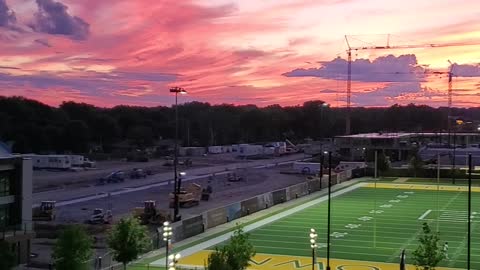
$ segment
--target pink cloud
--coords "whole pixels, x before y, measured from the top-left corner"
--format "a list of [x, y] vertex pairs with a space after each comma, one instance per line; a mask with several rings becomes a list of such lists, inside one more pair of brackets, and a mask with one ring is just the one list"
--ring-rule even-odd
[[[240, 1], [222, 1], [223, 4], [214, 5], [215, 1], [174, 0], [112, 1], [39, 0], [40, 2], [57, 3], [63, 7], [63, 14], [48, 17], [51, 21], [59, 18], [69, 22], [77, 22], [81, 19], [85, 24], [71, 24], [68, 31], [53, 31], [58, 29], [27, 29], [23, 32], [5, 31], [0, 47], [0, 95], [25, 95], [56, 105], [62, 100], [84, 101], [106, 106], [125, 104], [152, 106], [171, 104], [172, 100], [168, 92], [170, 86], [179, 85], [188, 89], [190, 94], [185, 100], [199, 100], [214, 103], [258, 104], [262, 106], [278, 103], [284, 105], [300, 104], [311, 99], [322, 99], [333, 104], [344, 105], [345, 83], [342, 76], [330, 76], [319, 68], [318, 62], [327, 63], [338, 73], [345, 71], [345, 60], [334, 58], [338, 51], [343, 51], [343, 44], [331, 43], [339, 37], [323, 36], [316, 27], [330, 28], [343, 22], [309, 24], [314, 18], [298, 15], [315, 8], [329, 10], [337, 5], [347, 7], [356, 5], [355, 1], [266, 1], [261, 4], [250, 0]], [[438, 54], [421, 57], [405, 52], [409, 57], [379, 55], [355, 60], [355, 70], [363, 74], [353, 78], [354, 105], [388, 105], [394, 102], [423, 102], [437, 105], [446, 98], [441, 90], [424, 93], [425, 88], [439, 89], [444, 87], [442, 79], [423, 81], [422, 76], [391, 75], [401, 82], [392, 84], [374, 73], [399, 71], [405, 73], [417, 70], [417, 64], [428, 64], [430, 60], [442, 57], [440, 50]], [[8, 7], [14, 11], [19, 25], [34, 21], [38, 5], [34, 2], [29, 3], [19, 0], [10, 0]], [[314, 77], [286, 77], [281, 74], [295, 69], [314, 72]], [[454, 22], [456, 31], [469, 32], [469, 23]], [[473, 96], [480, 91], [476, 90], [464, 93]], [[462, 99], [457, 104], [471, 104]], [[402, 86], [401, 81], [407, 81], [405, 76], [411, 80]], [[81, 27], [88, 23], [88, 32]], [[335, 48], [334, 52], [322, 48]]]

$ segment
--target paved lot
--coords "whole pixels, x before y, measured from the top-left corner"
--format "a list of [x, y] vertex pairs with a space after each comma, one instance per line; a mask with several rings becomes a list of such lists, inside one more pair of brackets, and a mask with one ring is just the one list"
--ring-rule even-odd
[[[86, 184], [80, 187], [76, 186], [66, 186], [56, 190], [34, 193], [33, 196], [33, 201], [34, 205], [46, 200], [54, 200], [58, 202], [64, 202], [80, 198], [84, 198], [90, 196], [107, 196], [106, 194], [115, 192], [124, 194], [139, 188], [149, 188], [149, 185], [154, 185], [171, 180], [173, 177], [172, 172], [166, 172], [147, 177], [146, 179], [139, 179], [131, 180], [129, 179], [122, 183], [111, 184], [100, 186], [94, 184], [96, 183]], [[271, 159], [248, 161], [241, 161], [236, 163], [196, 168], [190, 168], [186, 171], [189, 177], [193, 177], [234, 170], [238, 168], [256, 167], [287, 162], [304, 158], [303, 154], [297, 154]], [[77, 202], [82, 203], [87, 200], [81, 200]], [[70, 203], [78, 203], [73, 201]]]

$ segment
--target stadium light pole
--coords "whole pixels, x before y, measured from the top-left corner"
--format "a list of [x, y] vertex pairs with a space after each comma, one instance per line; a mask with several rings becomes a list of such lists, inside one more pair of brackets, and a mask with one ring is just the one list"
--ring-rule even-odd
[[176, 270], [176, 266], [178, 262], [181, 257], [180, 253], [175, 253], [177, 254], [170, 254], [172, 255], [168, 256], [168, 260], [170, 261], [168, 265], [168, 270]]
[[187, 94], [187, 93], [184, 88], [178, 87], [172, 87], [171, 89], [170, 87], [170, 92], [175, 94], [175, 131], [174, 154], [174, 160], [173, 164], [174, 168], [174, 215], [173, 222], [178, 221], [182, 218], [179, 217], [179, 202], [178, 193], [180, 189], [180, 186], [178, 182], [178, 174], [177, 170], [178, 164], [178, 94]]
[[[322, 103], [322, 105], [320, 107], [320, 124], [323, 125], [323, 114], [324, 114], [323, 112], [324, 108], [329, 108], [330, 104], [328, 103]], [[323, 134], [323, 129], [321, 130], [322, 132]]]
[[318, 235], [315, 230], [316, 229], [311, 228], [309, 236], [310, 236], [310, 244], [312, 251], [312, 270], [314, 270], [316, 262], [316, 251], [315, 253], [317, 246], [318, 246], [316, 242]]
[[471, 199], [472, 179], [472, 156], [471, 152], [468, 156], [468, 167], [469, 165], [468, 174], [468, 230], [467, 259], [467, 269], [470, 270], [471, 254], [471, 218], [472, 220], [471, 213]]
[[330, 150], [328, 153], [328, 201], [327, 222], [327, 265], [326, 270], [331, 270], [330, 265], [330, 237], [331, 217], [331, 184], [332, 186], [331, 179], [331, 173], [332, 153]]
[[456, 124], [454, 129], [453, 132], [454, 132], [453, 137], [453, 150], [452, 169], [452, 184], [456, 184], [456, 171], [455, 173], [456, 165], [456, 139], [457, 131], [458, 127], [465, 123], [464, 122], [462, 119], [456, 119], [455, 124]]
[[168, 261], [170, 244], [171, 238], [173, 234], [172, 232], [172, 228], [169, 222], [167, 221], [166, 220], [163, 224], [163, 239], [166, 243], [166, 268], [168, 269], [169, 264]]
[[322, 189], [322, 185], [323, 171], [324, 156], [324, 152], [322, 150], [320, 153], [320, 167], [319, 176], [320, 190]]

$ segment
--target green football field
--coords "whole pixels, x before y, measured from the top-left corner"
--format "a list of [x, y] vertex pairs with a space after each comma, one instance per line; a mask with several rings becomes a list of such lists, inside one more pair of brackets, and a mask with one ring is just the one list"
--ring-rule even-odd
[[[448, 242], [448, 253], [449, 259], [442, 262], [440, 266], [466, 269], [467, 251], [467, 191], [434, 191], [418, 189], [402, 189], [362, 187], [332, 199], [331, 258], [379, 262], [398, 263], [401, 250], [406, 248], [407, 254], [407, 263], [413, 264], [411, 254], [418, 245], [418, 237], [423, 223], [428, 222], [433, 229], [440, 231], [441, 243]], [[319, 248], [317, 253], [319, 257], [326, 257], [327, 227], [327, 203], [324, 202], [262, 227], [250, 232], [250, 238], [258, 253], [292, 256], [311, 256], [311, 251], [309, 243], [309, 230], [314, 227], [317, 231]], [[480, 235], [478, 226], [480, 219], [480, 193], [472, 193], [472, 234], [471, 265], [472, 269], [480, 269]]]

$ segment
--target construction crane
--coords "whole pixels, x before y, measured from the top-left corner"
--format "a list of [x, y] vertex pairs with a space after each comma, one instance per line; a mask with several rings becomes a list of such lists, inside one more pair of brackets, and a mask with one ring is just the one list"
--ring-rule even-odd
[[[434, 44], [427, 44], [405, 45], [400, 45], [390, 46], [390, 33], [387, 36], [387, 44], [384, 46], [364, 46], [352, 47], [349, 42], [348, 35], [345, 35], [345, 38], [348, 49], [347, 50], [348, 63], [347, 70], [347, 104], [346, 127], [345, 135], [350, 135], [351, 129], [351, 93], [352, 79], [351, 81], [352, 73], [352, 51], [367, 50], [388, 50], [403, 49], [426, 48], [437, 48], [450, 47], [467, 46], [471, 46], [480, 45], [480, 42], [473, 42], [469, 43], [465, 42], [454, 43]], [[451, 111], [452, 101], [452, 74], [453, 64], [450, 65], [449, 76], [448, 105], [449, 111]]]
[[425, 73], [434, 74], [440, 75], [447, 74], [448, 78], [448, 113], [447, 120], [448, 140], [448, 144], [450, 145], [451, 122], [452, 115], [451, 108], [452, 110], [453, 86], [453, 77], [454, 63], [452, 63], [449, 59], [448, 62], [450, 65], [448, 71], [436, 71], [430, 72], [427, 70], [425, 70]]

